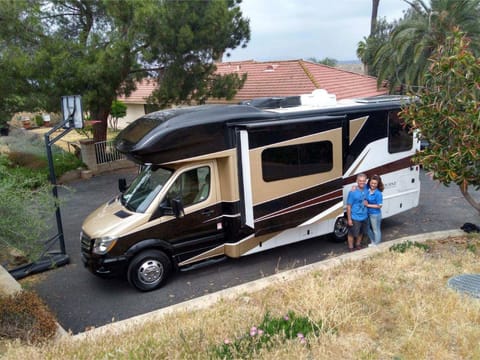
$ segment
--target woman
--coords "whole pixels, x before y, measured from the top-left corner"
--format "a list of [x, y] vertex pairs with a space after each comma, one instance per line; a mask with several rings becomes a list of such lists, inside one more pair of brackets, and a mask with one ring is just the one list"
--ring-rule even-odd
[[368, 211], [369, 226], [367, 228], [367, 233], [371, 243], [369, 246], [374, 246], [378, 245], [381, 241], [381, 221], [382, 217], [381, 213], [381, 209], [383, 202], [383, 195], [384, 185], [379, 175], [373, 175], [369, 180], [367, 184], [366, 196], [365, 205]]

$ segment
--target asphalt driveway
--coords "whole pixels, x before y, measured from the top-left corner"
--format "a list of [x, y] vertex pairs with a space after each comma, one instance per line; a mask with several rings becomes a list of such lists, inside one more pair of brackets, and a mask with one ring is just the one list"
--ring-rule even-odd
[[[206, 294], [247, 282], [284, 270], [319, 261], [345, 252], [346, 245], [331, 243], [324, 237], [309, 240], [238, 259], [229, 259], [221, 263], [188, 272], [175, 273], [164, 287], [153, 292], [141, 293], [130, 287], [125, 279], [104, 280], [96, 277], [87, 271], [81, 264], [79, 234], [83, 220], [94, 209], [118, 194], [117, 179], [122, 176], [130, 180], [136, 175], [135, 170], [125, 170], [93, 177], [89, 180], [80, 180], [68, 185], [71, 190], [60, 189], [60, 197], [64, 202], [61, 209], [65, 236], [66, 250], [70, 257], [70, 264], [38, 275], [31, 286], [49, 306], [56, 315], [59, 322], [65, 329], [78, 333], [92, 327], [96, 327], [168, 306]], [[383, 221], [382, 225], [384, 242], [405, 236], [444, 230], [458, 229], [465, 221], [480, 224], [480, 218], [465, 200], [456, 186], [446, 187], [435, 183], [426, 174], [421, 173], [422, 184], [420, 204], [417, 208]]]

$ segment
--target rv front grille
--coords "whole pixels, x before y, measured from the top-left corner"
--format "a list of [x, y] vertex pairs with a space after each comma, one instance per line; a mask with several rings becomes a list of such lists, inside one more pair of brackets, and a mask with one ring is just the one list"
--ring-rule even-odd
[[89, 236], [88, 236], [82, 232], [81, 235], [81, 248], [82, 252], [86, 252], [89, 253], [91, 252], [92, 242], [92, 241]]

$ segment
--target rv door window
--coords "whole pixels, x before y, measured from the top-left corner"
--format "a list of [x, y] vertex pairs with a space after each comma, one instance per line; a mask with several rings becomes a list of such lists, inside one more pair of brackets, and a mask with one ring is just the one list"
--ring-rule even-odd
[[331, 141], [316, 142], [285, 146], [265, 149], [262, 153], [262, 170], [263, 180], [267, 182], [297, 177], [311, 175], [330, 171], [333, 167], [333, 150]]
[[129, 210], [144, 213], [148, 207], [163, 187], [174, 171], [160, 167], [153, 170], [151, 166], [147, 166], [135, 179], [130, 186], [121, 197], [122, 204]]
[[389, 153], [396, 153], [411, 150], [413, 146], [413, 135], [409, 128], [400, 117], [398, 114], [398, 111], [390, 111], [388, 114], [389, 138], [388, 139], [388, 149]]
[[194, 169], [185, 172], [180, 175], [172, 185], [167, 194], [167, 199], [181, 199], [184, 207], [186, 207], [200, 202], [208, 198], [210, 191], [210, 167], [206, 166]]

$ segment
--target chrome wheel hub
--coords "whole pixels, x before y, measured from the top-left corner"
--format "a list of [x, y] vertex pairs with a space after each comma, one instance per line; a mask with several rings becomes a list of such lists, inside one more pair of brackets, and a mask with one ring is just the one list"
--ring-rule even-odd
[[138, 272], [138, 277], [141, 281], [145, 283], [150, 284], [157, 282], [163, 275], [163, 267], [161, 263], [156, 260], [148, 260], [139, 267]]

